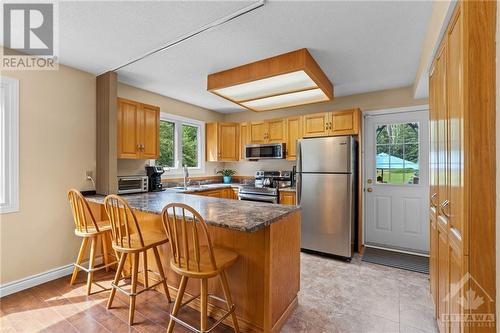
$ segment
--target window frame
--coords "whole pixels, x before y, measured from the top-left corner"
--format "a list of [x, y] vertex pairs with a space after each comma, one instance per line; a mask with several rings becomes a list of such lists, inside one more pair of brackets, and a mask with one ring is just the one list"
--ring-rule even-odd
[[174, 138], [175, 142], [174, 147], [174, 167], [165, 167], [163, 168], [165, 172], [162, 176], [163, 177], [170, 175], [178, 175], [182, 174], [182, 125], [188, 125], [198, 128], [198, 140], [197, 144], [198, 156], [198, 167], [187, 167], [193, 174], [204, 173], [205, 171], [205, 151], [203, 148], [205, 144], [205, 122], [202, 121], [162, 112], [160, 114], [160, 121], [166, 121], [174, 123]]
[[0, 116], [0, 135], [2, 135], [0, 142], [0, 170], [5, 171], [0, 173], [0, 180], [3, 184], [0, 190], [0, 214], [12, 213], [20, 211], [19, 204], [19, 80], [4, 76], [0, 76], [1, 93], [0, 106], [1, 111]]

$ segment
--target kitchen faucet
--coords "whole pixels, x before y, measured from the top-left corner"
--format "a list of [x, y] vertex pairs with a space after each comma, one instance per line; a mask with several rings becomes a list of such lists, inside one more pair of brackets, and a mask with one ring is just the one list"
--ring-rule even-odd
[[184, 165], [183, 170], [183, 176], [184, 188], [186, 191], [188, 184], [189, 186], [189, 174], [187, 165]]

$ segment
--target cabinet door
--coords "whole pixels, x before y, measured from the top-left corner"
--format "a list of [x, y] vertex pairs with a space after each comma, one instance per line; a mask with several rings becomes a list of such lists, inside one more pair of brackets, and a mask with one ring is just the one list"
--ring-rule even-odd
[[250, 126], [249, 129], [250, 143], [255, 144], [260, 144], [267, 143], [267, 123], [263, 121], [259, 121], [261, 122], [251, 122], [249, 126]]
[[[481, 294], [481, 291], [475, 286], [470, 284], [471, 281], [465, 281], [465, 283], [462, 287], [464, 277], [466, 276], [468, 270], [467, 267], [468, 257], [464, 256], [461, 244], [461, 240], [454, 236], [454, 232], [449, 232], [449, 280], [450, 286], [461, 286], [455, 290], [450, 289], [449, 310], [450, 318], [464, 318], [465, 312], [461, 301], [465, 299], [469, 299], [470, 295], [466, 295], [466, 292], [470, 290], [476, 292], [477, 297], [483, 297], [483, 300], [486, 296]], [[450, 322], [449, 327], [450, 333], [462, 333], [466, 330], [465, 323], [461, 320], [454, 320]]]
[[330, 113], [326, 112], [322, 113], [303, 115], [303, 137], [312, 137], [325, 136], [329, 135], [328, 124], [330, 120]]
[[268, 131], [266, 136], [268, 144], [269, 143], [282, 143], [286, 141], [285, 133], [286, 133], [285, 123], [285, 119], [281, 118], [281, 119], [268, 120], [267, 123], [267, 129]]
[[140, 119], [141, 107], [140, 103], [123, 99], [118, 99], [117, 126], [117, 144], [118, 158], [129, 159], [135, 159], [140, 158]]
[[294, 205], [296, 204], [295, 197], [295, 192], [280, 192], [279, 199], [279, 203], [285, 205]]
[[239, 154], [239, 148], [238, 127], [238, 123], [219, 123], [219, 133], [218, 137], [219, 155], [218, 161], [237, 161]]
[[[447, 104], [448, 115], [449, 119], [448, 126], [447, 138], [449, 150], [448, 161], [448, 171], [450, 184], [449, 199], [449, 205], [442, 210], [450, 217], [450, 228], [454, 229], [463, 244], [468, 244], [467, 228], [464, 224], [465, 220], [464, 197], [465, 192], [463, 175], [464, 157], [464, 106], [465, 102], [463, 88], [462, 29], [462, 15], [459, 13], [450, 24], [448, 35], [446, 78]], [[460, 247], [464, 249], [464, 255], [468, 255], [468, 247], [464, 247], [461, 243]]]
[[141, 159], [157, 159], [159, 156], [159, 132], [160, 112], [160, 108], [158, 107], [142, 104], [140, 121], [141, 121], [141, 136], [140, 144], [142, 145], [141, 152]]
[[331, 135], [357, 135], [359, 132], [359, 121], [360, 113], [358, 109], [349, 110], [336, 112], [332, 112], [331, 117], [331, 131]]
[[248, 123], [245, 122], [240, 124], [240, 159], [244, 160], [245, 158], [245, 145], [250, 143], [249, 136], [249, 127]]
[[438, 233], [436, 216], [435, 212], [430, 211], [430, 249], [429, 264], [430, 286], [430, 290], [432, 298], [435, 308], [435, 315], [437, 318], [438, 312], [437, 312], [439, 300], [438, 291], [438, 237], [439, 237]]
[[438, 324], [442, 333], [450, 331], [446, 321], [442, 321], [441, 318], [446, 318], [449, 313], [449, 288], [450, 284], [449, 277], [449, 245], [447, 233], [448, 225], [447, 221], [441, 216], [439, 216], [437, 225], [438, 233], [438, 279], [437, 292], [438, 296], [437, 313]]
[[299, 116], [295, 117], [288, 117], [286, 120], [286, 160], [296, 160], [296, 156], [297, 140], [302, 138], [302, 117]]
[[218, 137], [218, 123], [206, 123], [205, 128], [205, 157], [206, 161], [213, 162], [218, 161], [219, 156]]

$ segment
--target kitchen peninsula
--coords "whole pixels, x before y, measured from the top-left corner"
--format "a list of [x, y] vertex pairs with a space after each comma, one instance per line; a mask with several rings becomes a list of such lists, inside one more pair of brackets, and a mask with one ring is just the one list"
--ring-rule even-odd
[[[238, 261], [227, 270], [237, 314], [242, 332], [278, 332], [297, 304], [297, 296], [300, 286], [300, 209], [296, 206], [287, 206], [264, 203], [215, 198], [200, 195], [180, 193], [172, 189], [162, 192], [127, 195], [123, 196], [135, 212], [143, 230], [163, 230], [160, 212], [168, 203], [175, 202], [187, 204], [197, 210], [205, 220], [209, 228], [211, 238], [214, 245], [232, 250], [239, 254]], [[170, 268], [170, 247], [168, 243], [160, 250], [169, 286], [174, 296], [180, 279]], [[93, 212], [105, 219], [105, 214], [103, 206], [104, 196], [88, 196]], [[209, 316], [218, 320], [224, 312], [223, 305], [209, 299]], [[224, 294], [218, 280], [209, 281], [209, 293], [220, 297]], [[185, 299], [199, 294], [199, 284], [188, 282]], [[150, 265], [155, 262], [151, 252], [149, 261]], [[193, 302], [189, 305], [198, 308], [199, 302]], [[231, 326], [231, 321], [226, 319], [225, 323]], [[144, 277], [139, 273], [139, 279]]]

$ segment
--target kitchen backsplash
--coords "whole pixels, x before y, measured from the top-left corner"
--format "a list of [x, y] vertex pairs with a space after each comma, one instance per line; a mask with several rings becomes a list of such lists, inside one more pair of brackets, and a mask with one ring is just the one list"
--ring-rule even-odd
[[236, 175], [243, 176], [254, 176], [256, 170], [262, 170], [266, 171], [285, 170], [292, 170], [293, 166], [296, 165], [296, 161], [280, 160], [260, 160], [258, 161], [248, 161], [228, 162], [224, 163], [224, 168], [232, 169], [236, 170]]
[[[148, 160], [118, 159], [118, 176], [141, 175], [146, 175], [145, 166]], [[193, 170], [190, 170], [190, 176], [211, 176], [216, 175], [216, 170], [224, 169], [224, 163], [218, 162], [205, 162], [205, 171], [201, 172]], [[167, 171], [162, 175], [164, 179], [165, 178], [178, 178], [182, 176], [182, 174], [178, 172], [174, 174]]]

